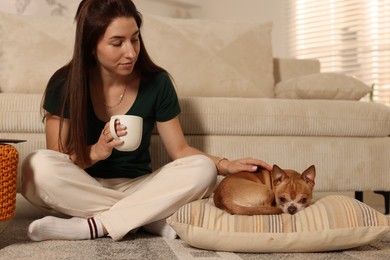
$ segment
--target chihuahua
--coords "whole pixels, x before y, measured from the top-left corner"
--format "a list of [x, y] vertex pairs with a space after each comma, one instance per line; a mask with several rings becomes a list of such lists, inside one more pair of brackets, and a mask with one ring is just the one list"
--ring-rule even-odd
[[316, 173], [314, 164], [301, 174], [292, 170], [283, 170], [274, 164], [272, 171], [261, 169], [257, 172], [241, 172], [225, 177], [214, 191], [214, 202], [217, 207], [231, 214], [244, 215], [263, 215], [287, 213], [292, 215], [310, 205], [312, 198], [312, 194], [315, 183], [314, 181]]

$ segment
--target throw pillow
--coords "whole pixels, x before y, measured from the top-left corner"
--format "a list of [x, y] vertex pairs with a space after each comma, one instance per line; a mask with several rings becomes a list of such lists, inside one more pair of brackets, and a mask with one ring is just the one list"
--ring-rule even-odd
[[[220, 21], [211, 21], [191, 19], [178, 19], [154, 16], [144, 15], [145, 24], [142, 29], [146, 47], [152, 58], [158, 64], [165, 68], [173, 75], [179, 96], [231, 96], [254, 97], [274, 97], [273, 63], [271, 43], [271, 23], [266, 24]], [[18, 93], [42, 93], [49, 79], [54, 72], [70, 60], [73, 51], [74, 31], [75, 27], [72, 19], [68, 17], [44, 16], [24, 16], [12, 14], [0, 13], [0, 91]]]
[[297, 77], [280, 82], [276, 86], [275, 93], [277, 98], [306, 99], [330, 99], [353, 100], [358, 100], [360, 99], [370, 92], [370, 88], [365, 83], [354, 77], [341, 73], [318, 73]]
[[272, 23], [262, 24], [247, 22], [218, 21], [194, 19], [181, 19], [144, 15], [144, 27], [143, 36], [147, 50], [155, 62], [169, 71], [174, 79], [179, 96], [243, 97], [274, 97], [274, 87], [273, 64], [271, 40]]
[[293, 215], [286, 214], [274, 215], [258, 215], [252, 216], [232, 215], [215, 207], [212, 198], [196, 201], [185, 205], [166, 220], [175, 230], [181, 238], [191, 246], [209, 250], [244, 252], [317, 252], [339, 250], [351, 248], [366, 244], [380, 238], [390, 231], [389, 219], [385, 216], [365, 204], [347, 196], [332, 195], [322, 198], [309, 207]]
[[69, 18], [49, 16], [24, 16], [13, 14], [0, 13], [0, 92], [25, 93], [43, 93], [49, 79], [56, 70], [70, 61], [73, 49], [74, 29], [73, 19]]

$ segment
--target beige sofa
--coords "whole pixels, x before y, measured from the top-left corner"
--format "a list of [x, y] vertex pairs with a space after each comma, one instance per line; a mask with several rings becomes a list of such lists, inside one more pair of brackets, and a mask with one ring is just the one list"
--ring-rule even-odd
[[[271, 31], [273, 25], [225, 21], [179, 20], [145, 15], [145, 23], [142, 31], [146, 46], [154, 60], [169, 71], [174, 78], [182, 109], [180, 118], [186, 138], [190, 144], [206, 152], [231, 159], [250, 156], [261, 159], [269, 163], [302, 171], [312, 164], [317, 167], [316, 191], [390, 191], [390, 109], [382, 105], [358, 100], [369, 92], [370, 88], [351, 76], [335, 73], [320, 73], [320, 63], [315, 60], [277, 59], [272, 56]], [[72, 48], [74, 25], [72, 19], [53, 17], [25, 17], [0, 13], [0, 138], [26, 139], [26, 143], [16, 144], [22, 160], [29, 153], [36, 149], [45, 148], [44, 126], [40, 113], [40, 103], [47, 80], [54, 71], [69, 60]], [[154, 169], [169, 161], [157, 134], [153, 136], [151, 151]]]

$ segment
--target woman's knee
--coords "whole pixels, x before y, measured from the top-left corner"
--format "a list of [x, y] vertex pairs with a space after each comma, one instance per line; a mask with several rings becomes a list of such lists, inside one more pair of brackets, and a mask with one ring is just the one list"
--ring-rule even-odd
[[215, 185], [217, 177], [217, 171], [214, 163], [209, 157], [202, 155], [196, 155], [191, 157], [193, 167], [197, 170], [192, 171], [191, 170], [192, 174], [190, 177], [191, 181], [197, 189], [204, 190], [208, 190], [206, 191], [213, 190], [213, 189]]
[[46, 183], [52, 183], [51, 178], [55, 176], [53, 168], [55, 164], [56, 157], [52, 155], [57, 152], [48, 150], [39, 150], [30, 154], [26, 157], [22, 163], [22, 186], [21, 188], [22, 194], [26, 194], [27, 189], [31, 189], [31, 186], [38, 186], [42, 187]]
[[22, 164], [22, 174], [23, 178], [28, 179], [33, 176], [36, 172], [40, 172], [45, 170], [47, 164], [46, 161], [46, 156], [44, 152], [40, 150], [38, 150], [28, 155], [24, 160]]
[[27, 156], [22, 163], [21, 171], [22, 175], [22, 180], [21, 185], [22, 183], [21, 191], [24, 196], [27, 192], [27, 190], [36, 180], [36, 176], [35, 176], [37, 172], [40, 172], [39, 167], [44, 165], [44, 163], [40, 163], [37, 161], [42, 161], [40, 151], [35, 151]]
[[214, 183], [216, 179], [217, 173], [217, 169], [213, 161], [208, 157], [203, 155], [199, 155], [197, 159], [198, 159], [202, 169], [201, 174], [203, 178], [201, 178], [207, 182], [211, 182]]

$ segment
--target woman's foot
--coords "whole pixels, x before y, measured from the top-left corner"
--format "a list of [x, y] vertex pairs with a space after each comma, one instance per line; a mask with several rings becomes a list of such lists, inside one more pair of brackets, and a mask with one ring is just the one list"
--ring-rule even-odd
[[104, 236], [103, 227], [102, 223], [99, 220], [92, 218], [85, 219], [85, 218], [74, 217], [69, 219], [65, 219], [49, 216], [33, 221], [28, 228], [28, 235], [32, 241], [55, 240], [80, 240], [93, 239]]

